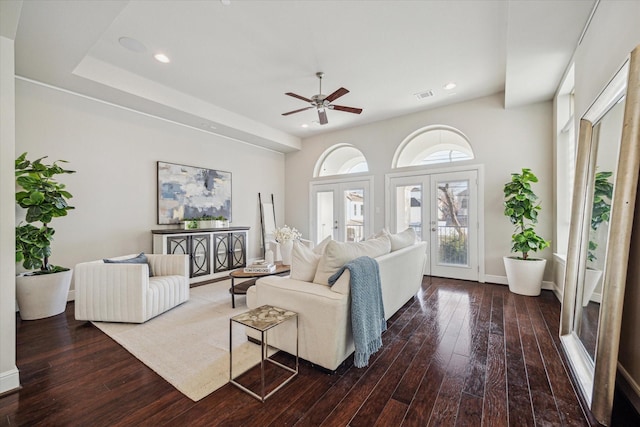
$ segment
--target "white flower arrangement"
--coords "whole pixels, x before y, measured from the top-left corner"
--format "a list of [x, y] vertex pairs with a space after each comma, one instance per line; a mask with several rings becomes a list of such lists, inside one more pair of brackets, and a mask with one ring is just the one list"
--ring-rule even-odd
[[273, 233], [274, 237], [277, 242], [282, 243], [288, 241], [297, 240], [301, 238], [302, 234], [295, 228], [290, 227], [286, 225], [282, 226], [284, 227], [276, 228]]

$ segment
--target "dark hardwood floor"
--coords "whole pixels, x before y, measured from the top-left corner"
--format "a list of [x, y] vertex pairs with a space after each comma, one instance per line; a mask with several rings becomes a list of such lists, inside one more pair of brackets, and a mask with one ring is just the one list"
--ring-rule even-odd
[[[424, 277], [423, 291], [391, 318], [383, 338], [384, 346], [371, 360], [368, 369], [355, 369], [350, 358], [334, 373], [325, 372], [301, 362], [299, 376], [263, 404], [229, 384], [198, 402], [188, 399], [90, 323], [76, 321], [73, 316], [73, 303], [69, 303], [65, 314], [42, 320], [17, 323], [17, 360], [22, 386], [20, 391], [0, 398], [0, 425], [93, 426], [151, 426], [164, 425], [197, 426], [284, 426], [288, 425], [359, 426], [466, 426], [589, 425], [574, 391], [559, 349], [558, 329], [560, 304], [552, 293], [545, 290], [540, 297], [525, 297], [510, 293], [506, 286]], [[242, 311], [245, 302], [240, 298], [238, 302]]]

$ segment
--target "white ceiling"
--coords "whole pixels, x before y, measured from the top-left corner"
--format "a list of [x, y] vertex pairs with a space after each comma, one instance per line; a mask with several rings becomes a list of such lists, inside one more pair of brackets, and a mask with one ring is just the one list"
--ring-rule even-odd
[[[218, 0], [198, 1], [79, 1], [32, 0], [23, 1], [15, 41], [17, 75], [247, 142], [286, 152], [300, 148], [300, 139], [319, 133], [354, 126], [505, 91], [506, 108], [552, 98], [596, 0], [358, 1], [251, 1], [231, 0], [228, 6]], [[284, 117], [281, 113], [309, 106], [302, 101], [285, 95], [289, 91], [308, 98], [318, 93], [317, 71], [324, 71], [323, 94], [328, 94], [343, 86], [351, 91], [334, 103], [364, 109], [360, 115], [328, 110], [328, 125], [319, 126], [314, 109]], [[126, 49], [117, 41], [123, 36], [135, 38], [146, 46], [146, 52], [138, 53]], [[160, 64], [151, 56], [160, 50], [171, 58], [170, 64]], [[432, 90], [435, 96], [418, 101], [415, 93]], [[448, 92], [442, 87], [452, 80], [459, 86]]]

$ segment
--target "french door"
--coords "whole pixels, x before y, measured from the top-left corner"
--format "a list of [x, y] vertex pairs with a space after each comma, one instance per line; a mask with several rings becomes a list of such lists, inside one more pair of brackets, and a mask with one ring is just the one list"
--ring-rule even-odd
[[366, 179], [355, 181], [347, 181], [311, 183], [311, 222], [312, 237], [317, 244], [329, 235], [333, 240], [357, 242], [363, 240], [368, 236], [372, 234], [370, 216], [373, 204], [369, 194], [371, 185], [371, 179]]
[[479, 280], [479, 246], [478, 189], [478, 170], [463, 171], [396, 176], [388, 177], [388, 199], [390, 203], [389, 222], [391, 231], [399, 232], [409, 227], [413, 227], [422, 240], [429, 242], [429, 261], [424, 274], [467, 280]]

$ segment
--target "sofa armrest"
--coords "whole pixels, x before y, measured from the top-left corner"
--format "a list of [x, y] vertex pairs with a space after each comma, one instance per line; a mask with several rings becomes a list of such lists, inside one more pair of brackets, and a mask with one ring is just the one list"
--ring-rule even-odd
[[141, 314], [146, 312], [146, 293], [149, 285], [148, 264], [107, 264], [99, 261], [76, 264], [74, 269], [75, 281], [75, 315], [77, 320], [104, 320], [114, 318], [114, 310], [117, 318], [129, 319], [127, 321], [144, 321]]
[[334, 292], [339, 293], [343, 295], [349, 295], [350, 291], [350, 271], [346, 268], [341, 275], [335, 283], [329, 288]]
[[188, 255], [149, 254], [148, 254], [146, 256], [150, 266], [151, 266], [154, 276], [165, 276], [178, 275], [188, 277], [189, 275], [189, 259]]

